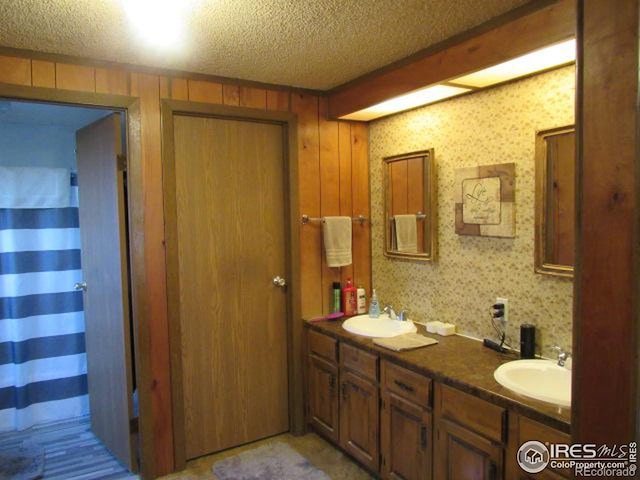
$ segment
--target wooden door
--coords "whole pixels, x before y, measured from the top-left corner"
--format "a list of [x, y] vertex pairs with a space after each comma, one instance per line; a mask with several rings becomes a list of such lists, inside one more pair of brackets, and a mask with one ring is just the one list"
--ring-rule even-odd
[[288, 431], [288, 389], [286, 288], [274, 284], [274, 276], [286, 276], [285, 204], [286, 194], [283, 126], [279, 124], [200, 116], [174, 115], [174, 136], [175, 234], [177, 256], [178, 290], [177, 308], [180, 330], [182, 378], [182, 412], [184, 420], [186, 458], [192, 458]]
[[320, 432], [330, 439], [337, 443], [339, 439], [338, 433], [339, 429], [338, 370], [337, 366], [330, 363], [314, 355], [309, 355], [308, 362], [308, 391], [309, 413], [309, 421]]
[[383, 478], [398, 480], [431, 480], [431, 456], [432, 444], [431, 413], [426, 409], [406, 400], [390, 392], [385, 392], [382, 397], [381, 426], [381, 454], [382, 461], [381, 470]]
[[503, 454], [502, 447], [479, 435], [449, 420], [441, 419], [437, 421], [434, 457], [434, 471], [433, 478], [440, 480], [499, 480], [503, 478]]
[[92, 430], [114, 456], [131, 470], [136, 470], [135, 442], [129, 428], [133, 413], [131, 350], [127, 254], [126, 209], [123, 173], [119, 159], [122, 146], [120, 114], [113, 114], [76, 132], [82, 272], [86, 288], [84, 295], [85, 333], [87, 357], [88, 385]]
[[349, 371], [341, 370], [340, 431], [340, 445], [363, 464], [375, 471], [379, 469], [379, 449], [378, 444], [379, 422], [379, 401], [378, 388], [374, 383], [364, 379]]

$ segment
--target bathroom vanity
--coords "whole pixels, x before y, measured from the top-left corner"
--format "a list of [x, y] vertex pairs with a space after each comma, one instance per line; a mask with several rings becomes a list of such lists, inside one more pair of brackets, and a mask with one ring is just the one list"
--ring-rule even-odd
[[[375, 475], [387, 479], [423, 480], [498, 479], [532, 479], [516, 463], [516, 453], [521, 444], [529, 440], [561, 443], [570, 442], [570, 410], [520, 396], [499, 385], [494, 379], [493, 372], [498, 366], [516, 358], [485, 349], [480, 342], [459, 336], [439, 337], [437, 345], [406, 352], [396, 352], [375, 346], [371, 339], [351, 334], [343, 329], [339, 322], [306, 323], [307, 388], [306, 411], [308, 426], [335, 444]], [[569, 478], [569, 473], [546, 468], [534, 478], [553, 479]]]

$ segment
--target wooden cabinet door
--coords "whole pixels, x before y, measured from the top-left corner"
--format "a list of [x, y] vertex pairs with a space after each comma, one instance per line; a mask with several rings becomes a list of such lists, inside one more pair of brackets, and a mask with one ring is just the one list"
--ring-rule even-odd
[[441, 480], [501, 480], [503, 476], [503, 447], [449, 420], [439, 419], [436, 426], [436, 432], [434, 467], [434, 478]]
[[383, 478], [398, 480], [431, 480], [431, 460], [432, 440], [431, 415], [430, 411], [405, 400], [390, 392], [385, 392], [382, 397], [381, 426], [381, 451], [382, 462], [381, 469]]
[[360, 377], [349, 371], [341, 370], [340, 428], [340, 446], [366, 466], [377, 472], [379, 465], [379, 450], [378, 446], [379, 420], [379, 399], [377, 385]]
[[314, 355], [309, 355], [308, 360], [308, 391], [309, 413], [309, 421], [317, 430], [336, 443], [340, 440], [338, 434], [339, 430], [338, 367]]

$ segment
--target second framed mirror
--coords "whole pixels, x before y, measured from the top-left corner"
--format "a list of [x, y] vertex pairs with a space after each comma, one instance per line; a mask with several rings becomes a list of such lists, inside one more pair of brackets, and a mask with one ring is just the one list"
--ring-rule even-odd
[[428, 262], [437, 260], [437, 184], [435, 168], [434, 151], [430, 149], [393, 156], [384, 158], [384, 184], [385, 206], [384, 212], [385, 256]]

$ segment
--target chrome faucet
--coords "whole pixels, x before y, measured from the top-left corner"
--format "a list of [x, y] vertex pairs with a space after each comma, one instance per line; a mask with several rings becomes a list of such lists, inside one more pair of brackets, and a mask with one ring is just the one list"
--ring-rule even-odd
[[570, 355], [570, 353], [565, 351], [565, 350], [558, 346], [553, 346], [552, 349], [558, 352], [558, 356], [557, 365], [561, 367], [564, 367], [567, 360]]
[[400, 321], [406, 321], [407, 319], [406, 314], [408, 313], [406, 309], [402, 309], [397, 315], [397, 320]]
[[390, 319], [393, 320], [397, 320], [397, 316], [396, 313], [393, 308], [390, 304], [389, 304], [384, 307], [383, 312], [387, 313]]

